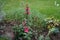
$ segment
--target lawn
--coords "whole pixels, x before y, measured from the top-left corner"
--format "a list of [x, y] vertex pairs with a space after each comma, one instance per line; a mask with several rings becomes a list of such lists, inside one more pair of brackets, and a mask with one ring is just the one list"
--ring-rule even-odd
[[[41, 13], [42, 15], [46, 15], [48, 17], [54, 16], [55, 18], [60, 19], [60, 14], [59, 16], [60, 12], [60, 5], [58, 6], [55, 5], [55, 0], [28, 0], [28, 3], [31, 10], [36, 10], [36, 11]], [[6, 12], [4, 13], [11, 14], [17, 11], [20, 12], [18, 11], [25, 8], [27, 2], [26, 1], [26, 0], [0, 0], [1, 1], [5, 4], [3, 5], [2, 10], [4, 10]], [[60, 0], [56, 0], [58, 4], [60, 4]]]

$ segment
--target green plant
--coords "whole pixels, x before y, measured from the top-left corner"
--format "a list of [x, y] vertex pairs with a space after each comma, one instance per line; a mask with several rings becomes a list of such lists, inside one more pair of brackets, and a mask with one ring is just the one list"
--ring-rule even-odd
[[0, 37], [0, 40], [8, 40], [8, 39], [4, 37]]
[[[52, 34], [56, 34], [60, 32], [59, 29], [58, 25], [59, 27], [59, 20], [56, 19], [52, 17], [53, 18], [48, 18], [45, 20], [44, 20], [42, 24], [46, 25], [42, 28], [47, 28], [45, 29], [49, 31], [47, 32], [49, 33], [45, 34], [40, 35], [39, 40], [51, 40], [49, 35]], [[42, 32], [43, 32], [43, 31], [42, 30]]]
[[13, 29], [15, 34], [15, 38], [17, 39], [14, 40], [17, 40], [21, 38], [21, 39], [30, 40], [31, 40], [32, 34], [32, 32], [30, 28], [27, 28], [30, 30], [27, 32], [25, 32], [24, 27], [22, 25], [21, 23], [21, 25], [17, 26], [19, 25], [14, 26]]

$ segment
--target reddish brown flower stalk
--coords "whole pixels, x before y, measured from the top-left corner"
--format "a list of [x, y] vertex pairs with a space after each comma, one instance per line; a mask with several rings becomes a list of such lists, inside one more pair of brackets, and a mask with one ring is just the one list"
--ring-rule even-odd
[[30, 14], [28, 4], [26, 6], [26, 14], [29, 15]]

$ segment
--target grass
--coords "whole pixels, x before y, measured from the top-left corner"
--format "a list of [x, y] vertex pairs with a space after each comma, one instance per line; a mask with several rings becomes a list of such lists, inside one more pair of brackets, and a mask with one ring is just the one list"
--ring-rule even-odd
[[[28, 0], [29, 8], [30, 6], [31, 10], [36, 10], [42, 14], [42, 15], [46, 15], [48, 17], [54, 16], [55, 18], [60, 19], [60, 14], [59, 16], [60, 12], [60, 6], [58, 8], [55, 4], [54, 6], [54, 2], [55, 0], [33, 0]], [[5, 4], [2, 9], [8, 14], [16, 13], [14, 12], [17, 11], [24, 9], [26, 6], [25, 6], [27, 2], [25, 1], [27, 0], [4, 0], [6, 1], [2, 0], [0, 0], [4, 3], [5, 1]], [[60, 0], [56, 0], [58, 2], [56, 3], [59, 3], [60, 4]]]

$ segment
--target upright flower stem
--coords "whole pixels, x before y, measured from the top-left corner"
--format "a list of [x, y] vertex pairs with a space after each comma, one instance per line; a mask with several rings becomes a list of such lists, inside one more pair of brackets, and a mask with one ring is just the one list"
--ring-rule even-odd
[[29, 11], [29, 7], [27, 3], [26, 6], [26, 13], [27, 25], [28, 25], [29, 18], [30, 12]]

